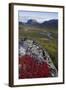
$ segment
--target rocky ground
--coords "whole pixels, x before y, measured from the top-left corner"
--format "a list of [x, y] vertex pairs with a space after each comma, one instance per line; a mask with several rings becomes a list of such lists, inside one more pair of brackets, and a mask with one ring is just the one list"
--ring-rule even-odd
[[57, 70], [52, 61], [49, 55], [44, 48], [43, 50], [42, 47], [37, 43], [36, 42], [36, 41], [25, 38], [19, 41], [19, 77], [20, 79], [25, 78], [33, 78], [48, 77], [55, 77], [59, 74], [57, 74]]

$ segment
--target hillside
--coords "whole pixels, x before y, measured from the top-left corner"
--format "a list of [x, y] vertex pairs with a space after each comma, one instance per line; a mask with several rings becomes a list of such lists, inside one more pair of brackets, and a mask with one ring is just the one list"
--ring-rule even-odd
[[33, 19], [29, 20], [28, 19], [27, 23], [21, 22], [19, 22], [19, 40], [23, 39], [21, 38], [26, 38], [34, 40], [38, 42], [41, 47], [46, 49], [46, 50], [49, 54], [54, 64], [58, 71], [58, 20], [52, 20], [46, 21], [42, 23], [40, 23], [35, 20], [31, 20]]

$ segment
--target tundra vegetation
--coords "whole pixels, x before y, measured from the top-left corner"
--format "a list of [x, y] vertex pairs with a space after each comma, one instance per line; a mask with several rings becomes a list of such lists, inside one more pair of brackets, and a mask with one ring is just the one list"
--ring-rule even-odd
[[39, 44], [42, 48], [46, 49], [46, 50], [51, 58], [54, 64], [58, 71], [58, 20], [51, 20], [41, 24], [41, 25], [38, 23], [32, 21], [34, 20], [30, 20], [26, 23], [19, 22], [19, 39], [23, 38], [27, 38], [35, 40], [38, 44], [39, 42]]

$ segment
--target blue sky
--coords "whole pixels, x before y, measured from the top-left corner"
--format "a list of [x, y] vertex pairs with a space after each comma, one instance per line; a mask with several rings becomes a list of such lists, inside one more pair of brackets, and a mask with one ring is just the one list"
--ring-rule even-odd
[[56, 12], [44, 12], [32, 11], [24, 11], [20, 10], [22, 11], [18, 11], [18, 20], [22, 22], [26, 22], [25, 23], [30, 19], [32, 19], [36, 20], [40, 23], [45, 22], [43, 21], [47, 21], [53, 19], [58, 19], [58, 13]]

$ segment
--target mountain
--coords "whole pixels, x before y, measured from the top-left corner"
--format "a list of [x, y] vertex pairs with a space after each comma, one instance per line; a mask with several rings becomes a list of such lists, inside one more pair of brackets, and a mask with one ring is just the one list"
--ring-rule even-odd
[[48, 21], [45, 21], [42, 23], [37, 22], [37, 20], [31, 19], [26, 22], [28, 23], [21, 22], [19, 22], [20, 26], [21, 24], [22, 23], [22, 25], [26, 25], [32, 27], [45, 28], [46, 28], [49, 29], [47, 28], [52, 29], [57, 29], [58, 27], [58, 20], [57, 19], [53, 19]]
[[56, 19], [55, 21], [54, 19], [52, 20], [46, 21], [41, 24], [42, 27], [47, 28], [58, 28], [58, 20]]
[[19, 22], [19, 25], [23, 24], [23, 22]]
[[33, 19], [34, 20], [31, 19], [27, 21], [27, 24], [34, 24], [39, 23], [37, 21]]
[[39, 24], [36, 20], [32, 19], [31, 19], [29, 20], [28, 20], [26, 24], [29, 25], [34, 26], [38, 26]]

